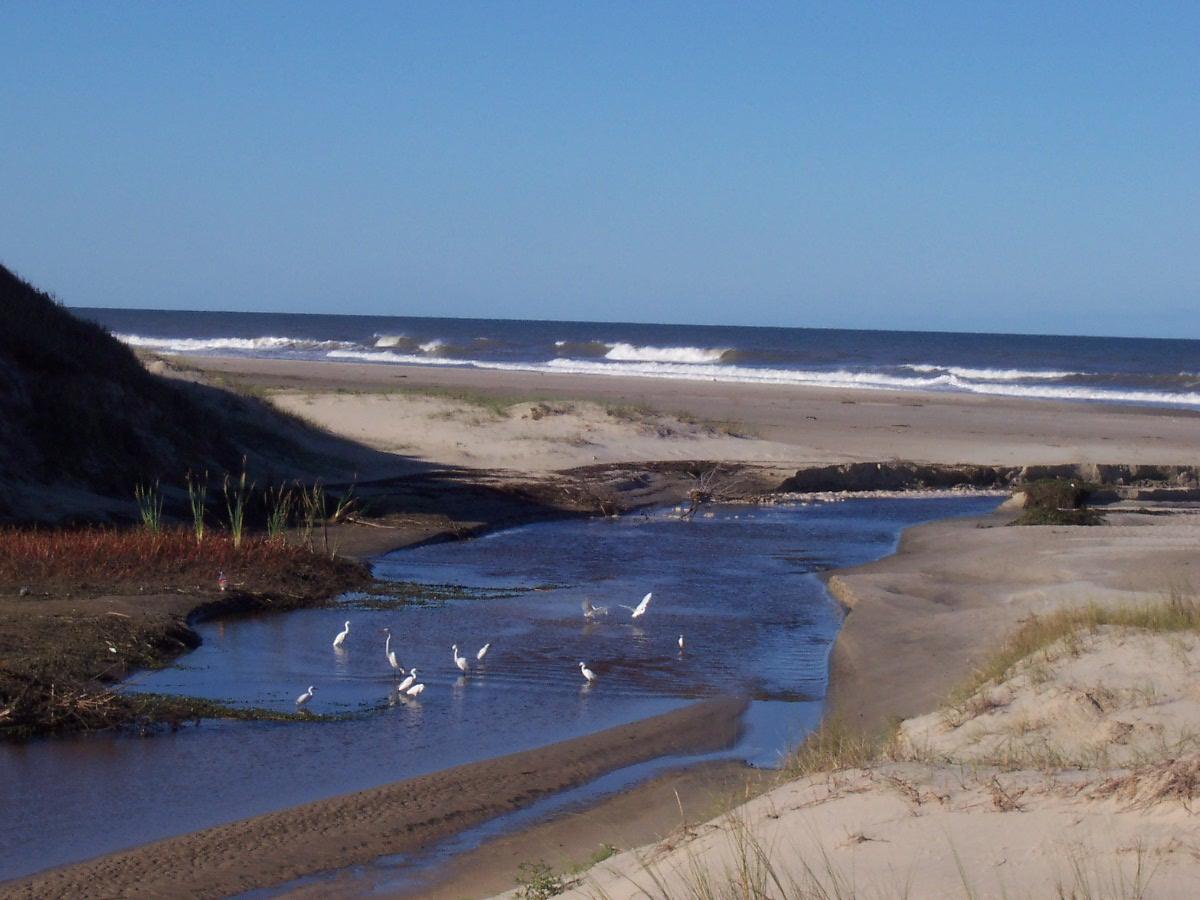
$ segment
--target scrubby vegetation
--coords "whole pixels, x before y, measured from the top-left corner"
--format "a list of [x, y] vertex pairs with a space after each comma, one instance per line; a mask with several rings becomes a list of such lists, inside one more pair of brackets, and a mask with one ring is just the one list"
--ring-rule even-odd
[[1087, 508], [1087, 502], [1098, 487], [1078, 479], [1048, 478], [1027, 483], [1020, 488], [1025, 494], [1024, 510], [1021, 516], [1011, 524], [1018, 525], [1095, 525], [1103, 523], [1102, 514]]
[[353, 562], [336, 559], [299, 544], [288, 544], [259, 535], [243, 537], [239, 547], [227, 532], [210, 532], [199, 542], [189, 528], [164, 528], [157, 531], [92, 527], [66, 530], [30, 529], [0, 529], [0, 593], [24, 591], [32, 596], [81, 590], [115, 593], [150, 593], [166, 590], [216, 590], [218, 574], [224, 572], [231, 587], [254, 591], [299, 592], [318, 582], [355, 583], [366, 580], [365, 569]]

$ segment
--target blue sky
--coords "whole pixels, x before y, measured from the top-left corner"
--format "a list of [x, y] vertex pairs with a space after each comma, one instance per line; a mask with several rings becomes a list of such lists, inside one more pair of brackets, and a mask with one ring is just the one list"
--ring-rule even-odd
[[1200, 4], [927, 4], [536, 3], [318, 4], [8, 4], [0, 8], [0, 261], [74, 305], [1177, 336], [1200, 334]]

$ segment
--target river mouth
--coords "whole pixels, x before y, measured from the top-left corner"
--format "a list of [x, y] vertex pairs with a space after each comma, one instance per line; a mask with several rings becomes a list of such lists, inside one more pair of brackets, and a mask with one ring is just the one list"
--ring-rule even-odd
[[[815, 573], [868, 561], [891, 552], [903, 527], [941, 517], [988, 513], [999, 501], [994, 497], [944, 496], [858, 500], [806, 506], [720, 507], [688, 524], [666, 511], [617, 519], [538, 523], [466, 542], [413, 548], [377, 560], [379, 578], [466, 588], [437, 592], [426, 602], [391, 605], [376, 598], [348, 597], [340, 608], [238, 617], [200, 625], [203, 644], [173, 667], [132, 678], [128, 689], [183, 693], [250, 706], [291, 709], [297, 694], [314, 684], [313, 713], [347, 714], [344, 720], [312, 723], [214, 722], [149, 739], [98, 735], [1, 748], [5, 817], [0, 826], [0, 877], [10, 878], [166, 836], [584, 735], [723, 693], [743, 693], [754, 700], [743, 738], [727, 750], [728, 757], [770, 766], [819, 719], [828, 650], [842, 617]], [[417, 667], [426, 690], [418, 700], [398, 699], [384, 649], [383, 627], [390, 628], [401, 665]], [[655, 593], [647, 613], [635, 622], [619, 604], [635, 605], [648, 590]], [[607, 616], [588, 623], [580, 612], [583, 598], [610, 608]], [[471, 672], [462, 678], [450, 657], [455, 642], [470, 660]], [[352, 628], [342, 653], [331, 642], [348, 618]], [[598, 674], [589, 688], [578, 672], [581, 659]], [[474, 655], [485, 641], [493, 645], [482, 663]]]

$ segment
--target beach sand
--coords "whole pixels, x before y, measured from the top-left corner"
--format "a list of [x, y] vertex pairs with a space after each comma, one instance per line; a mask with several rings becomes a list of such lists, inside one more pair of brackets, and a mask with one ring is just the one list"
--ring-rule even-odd
[[[265, 393], [283, 407], [350, 438], [418, 460], [527, 473], [607, 462], [636, 462], [684, 459], [753, 462], [781, 468], [847, 462], [899, 460], [947, 464], [1024, 465], [1083, 463], [1200, 464], [1200, 411], [1044, 401], [977, 395], [848, 390], [625, 377], [564, 375], [429, 367], [191, 357], [178, 361], [236, 386]], [[525, 418], [536, 403], [577, 402], [574, 412]], [[499, 411], [520, 404], [509, 416]]]
[[[201, 378], [263, 395], [282, 408], [395, 457], [376, 477], [452, 471], [457, 482], [515, 486], [563, 478], [562, 469], [629, 463], [634, 474], [665, 462], [741, 462], [761, 467], [760, 484], [777, 483], [801, 466], [863, 461], [1037, 465], [1070, 463], [1193, 464], [1200, 462], [1200, 413], [982, 397], [424, 368], [250, 360], [172, 358], [163, 366], [180, 377]], [[830, 707], [839, 717], [873, 729], [891, 719], [929, 714], [1024, 615], [1066, 602], [1163, 596], [1173, 587], [1196, 583], [1196, 528], [1184, 519], [1123, 514], [1105, 528], [1004, 528], [1006, 511], [984, 522], [937, 522], [908, 531], [896, 556], [831, 577], [832, 591], [852, 609], [832, 657]], [[541, 775], [535, 786], [517, 779], [492, 803], [491, 788], [512, 756], [433, 776], [443, 791], [470, 798], [462, 807], [435, 793], [411, 810], [396, 811], [414, 787], [410, 781], [165, 841], [3, 886], [16, 896], [49, 896], [103, 883], [106, 895], [146, 895], [197, 879], [195, 897], [275, 884], [309, 872], [361, 863], [431, 841], [528, 800], [636, 759], [703, 745], [706, 734], [641, 722], [640, 747], [605, 753], [596, 764], [581, 765], [569, 744], [535, 750]], [[920, 826], [987, 849], [1010, 824], [980, 814], [996, 803], [990, 783], [961, 783], [945, 802], [917, 802], [897, 783], [923, 780], [917, 791], [949, 791], [945, 767], [906, 761], [925, 770], [871, 770], [791, 782], [739, 809], [738, 819], [753, 823], [755, 839], [794, 843], [815, 832], [821, 842], [803, 844], [795, 859], [842, 840], [850, 866], [863, 859], [862, 884], [893, 885], [896, 862], [917, 852], [927, 896], [963, 894], [951, 852]], [[513, 834], [465, 856], [435, 877], [437, 896], [477, 896], [500, 890], [520, 860], [578, 860], [605, 841], [644, 849], [612, 858], [593, 871], [617, 896], [647, 853], [662, 854], [661, 836], [679, 853], [720, 864], [719, 842], [730, 843], [730, 820], [703, 822], [716, 795], [705, 777], [672, 775], [605, 802], [615, 816], [639, 807], [622, 832], [589, 827], [587, 816], [569, 816]], [[1054, 833], [1066, 818], [1092, 815], [1058, 796], [1049, 791], [1044, 828]], [[461, 509], [438, 524], [435, 496], [422, 526], [430, 536], [456, 533], [470, 513]], [[392, 535], [387, 529], [362, 528], [361, 552], [386, 550]], [[1180, 812], [1156, 809], [1164, 836], [1179, 830]], [[724, 767], [717, 781], [725, 798], [738, 793], [737, 774]], [[430, 827], [411, 840], [398, 838], [411, 813]], [[1099, 822], [1116, 813], [1120, 800], [1104, 796], [1094, 809]], [[1125, 847], [1129, 836], [1119, 828], [1092, 849]], [[689, 828], [679, 832], [680, 811], [663, 804], [678, 789]], [[503, 514], [476, 516], [481, 528], [512, 521]], [[681, 486], [643, 496], [660, 503]], [[1007, 864], [971, 855], [970, 866]], [[776, 817], [780, 809], [793, 807], [801, 818]]]

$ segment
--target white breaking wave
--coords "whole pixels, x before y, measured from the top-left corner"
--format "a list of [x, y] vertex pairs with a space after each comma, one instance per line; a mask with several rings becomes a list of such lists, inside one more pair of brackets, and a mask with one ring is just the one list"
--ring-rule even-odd
[[557, 359], [546, 362], [508, 363], [477, 360], [452, 360], [387, 352], [335, 350], [325, 354], [332, 358], [358, 359], [371, 362], [424, 365], [454, 365], [490, 370], [548, 372], [566, 374], [645, 377], [684, 380], [805, 386], [861, 390], [938, 390], [1046, 399], [1162, 404], [1200, 407], [1200, 392], [1182, 393], [1118, 390], [1101, 390], [1063, 385], [1024, 385], [966, 380], [951, 374], [932, 375], [928, 377], [903, 377], [880, 373], [843, 370], [826, 371], [744, 367], [731, 365], [643, 362], [618, 363], [572, 359]]
[[626, 343], [611, 344], [604, 358], [615, 361], [629, 361], [703, 364], [718, 363], [729, 348], [720, 349], [689, 347], [669, 347], [639, 346]]
[[871, 372], [854, 372], [847, 370], [821, 371], [768, 368], [754, 368], [731, 365], [653, 362], [610, 363], [571, 359], [555, 359], [544, 364], [548, 370], [578, 374], [629, 375], [635, 376], [744, 383], [786, 384], [860, 388], [920, 389], [948, 385], [951, 377], [947, 375], [924, 378], [901, 377]]
[[1154, 403], [1191, 406], [1200, 406], [1200, 392], [1167, 392], [1101, 389], [1066, 386], [1041, 386], [968, 382], [952, 377], [951, 386], [958, 389], [975, 393], [1047, 399], [1085, 400], [1136, 403]]
[[150, 337], [133, 334], [114, 334], [115, 337], [128, 345], [168, 353], [208, 352], [224, 350], [232, 350], [249, 352], [271, 350], [317, 350], [350, 347], [351, 343], [336, 341], [320, 341], [289, 337], [265, 336], [250, 338], [221, 337], [217, 338], [174, 338]]
[[339, 349], [326, 353], [326, 358], [343, 359], [355, 359], [368, 362], [419, 365], [461, 365], [481, 367], [486, 367], [486, 364], [410, 354], [397, 353], [392, 351], [381, 350], [375, 351]]
[[976, 368], [941, 366], [930, 364], [907, 364], [902, 367], [921, 373], [944, 373], [965, 379], [992, 381], [1045, 380], [1051, 380], [1077, 376], [1084, 373], [1067, 371]]
[[374, 347], [381, 348], [395, 347], [402, 343], [407, 343], [409, 339], [404, 334], [394, 335], [382, 335], [375, 335]]
[[446, 346], [445, 342], [437, 339], [420, 344], [419, 349], [424, 353], [435, 354], [439, 352], [442, 348]]

